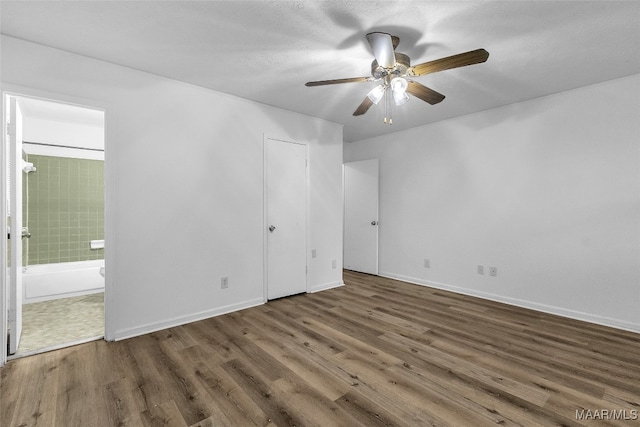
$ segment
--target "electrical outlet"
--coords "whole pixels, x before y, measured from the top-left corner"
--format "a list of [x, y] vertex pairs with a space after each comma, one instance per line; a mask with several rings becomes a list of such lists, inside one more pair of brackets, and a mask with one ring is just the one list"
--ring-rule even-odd
[[312, 258], [316, 258], [317, 256], [317, 254], [316, 249], [312, 249], [311, 254]]
[[424, 259], [424, 268], [430, 268], [430, 260], [428, 259]]
[[480, 275], [484, 275], [484, 266], [480, 265], [478, 265], [477, 268], [477, 273]]
[[225, 289], [229, 287], [229, 278], [227, 277], [222, 277], [221, 280], [221, 289]]
[[489, 271], [490, 276], [497, 276], [497, 267], [491, 267], [490, 266]]
[[337, 267], [337, 260], [332, 260], [332, 269], [336, 269]]

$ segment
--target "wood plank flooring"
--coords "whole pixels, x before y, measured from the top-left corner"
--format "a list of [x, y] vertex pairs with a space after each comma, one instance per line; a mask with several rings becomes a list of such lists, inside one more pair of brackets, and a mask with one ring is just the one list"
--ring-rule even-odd
[[97, 341], [57, 351], [10, 361], [1, 369], [0, 425], [5, 426], [409, 426], [559, 425], [563, 426], [640, 425], [640, 335], [369, 275], [345, 272], [345, 287], [273, 301], [265, 305], [119, 342]]

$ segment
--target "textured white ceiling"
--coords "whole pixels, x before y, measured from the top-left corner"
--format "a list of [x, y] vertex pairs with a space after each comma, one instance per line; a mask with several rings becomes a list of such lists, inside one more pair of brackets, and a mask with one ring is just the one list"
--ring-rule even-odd
[[[634, 1], [323, 1], [83, 1], [1, 1], [1, 33], [247, 98], [255, 101], [344, 124], [344, 141], [352, 141], [484, 110], [633, 74], [640, 72], [640, 2]], [[353, 118], [352, 113], [375, 83], [361, 83], [305, 88], [306, 81], [369, 76], [372, 56], [364, 34], [375, 30], [388, 32], [401, 37], [397, 51], [408, 54], [414, 64], [483, 47], [491, 53], [488, 62], [420, 77], [415, 79], [447, 96], [442, 103], [432, 106], [414, 98], [394, 111], [394, 126], [383, 125], [380, 106], [372, 107], [366, 115]]]

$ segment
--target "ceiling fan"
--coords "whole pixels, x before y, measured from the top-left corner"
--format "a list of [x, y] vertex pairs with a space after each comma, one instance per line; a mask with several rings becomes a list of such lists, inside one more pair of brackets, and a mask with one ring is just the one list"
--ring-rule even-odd
[[[371, 66], [371, 76], [306, 82], [307, 87], [336, 84], [375, 81], [382, 82], [369, 92], [363, 101], [354, 112], [353, 116], [358, 116], [367, 112], [371, 106], [378, 103], [385, 97], [385, 124], [390, 113], [392, 98], [395, 105], [402, 105], [407, 102], [409, 98], [408, 93], [432, 105], [442, 102], [445, 96], [409, 78], [416, 77], [436, 72], [485, 62], [490, 54], [484, 49], [479, 49], [411, 66], [409, 56], [395, 51], [400, 41], [399, 37], [382, 32], [371, 32], [366, 35], [367, 40], [370, 45], [375, 58]], [[389, 116], [389, 124], [392, 124], [392, 120]]]

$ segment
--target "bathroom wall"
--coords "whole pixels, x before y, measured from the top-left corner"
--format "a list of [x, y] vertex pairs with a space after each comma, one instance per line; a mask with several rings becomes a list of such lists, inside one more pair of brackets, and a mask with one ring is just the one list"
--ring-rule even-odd
[[[63, 98], [85, 105], [101, 106], [106, 110], [105, 175], [106, 203], [105, 230], [106, 290], [106, 339], [119, 339], [264, 303], [264, 135], [304, 143], [309, 147], [307, 262], [308, 268], [307, 287], [315, 291], [342, 284], [342, 126], [225, 94], [9, 37], [2, 36], [2, 88], [28, 88], [24, 91], [48, 94], [51, 99]], [[229, 277], [229, 288], [220, 289], [221, 276]], [[311, 249], [316, 249], [317, 258], [311, 258]]]
[[92, 123], [97, 119], [93, 117], [101, 112], [94, 112], [90, 113], [89, 124], [76, 122], [81, 121], [87, 113], [83, 110], [76, 113], [79, 116], [74, 118], [74, 122], [55, 119], [46, 119], [30, 115], [28, 110], [23, 118], [23, 137], [24, 141], [70, 147], [76, 147], [100, 150], [104, 150], [104, 125], [96, 125]]
[[27, 154], [27, 161], [36, 166], [36, 171], [23, 175], [23, 221], [29, 229], [31, 236], [26, 242], [23, 257], [23, 265], [29, 265], [104, 259], [104, 249], [90, 249], [90, 240], [104, 240], [104, 162], [100, 160], [83, 159]]

